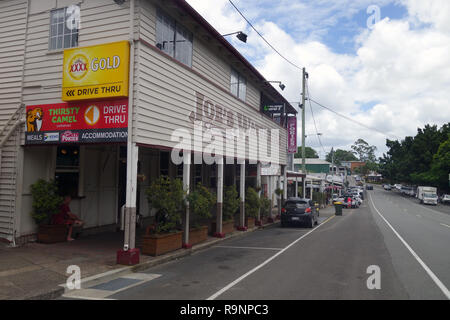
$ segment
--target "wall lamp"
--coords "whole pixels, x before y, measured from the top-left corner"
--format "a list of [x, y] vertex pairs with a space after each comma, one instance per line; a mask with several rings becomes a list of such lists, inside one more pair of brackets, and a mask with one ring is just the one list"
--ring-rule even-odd
[[245, 43], [247, 42], [247, 34], [243, 33], [242, 31], [238, 31], [238, 32], [229, 33], [229, 34], [222, 35], [223, 37], [231, 35], [236, 34], [236, 37], [241, 41]]
[[265, 81], [265, 83], [279, 83], [279, 86], [282, 91], [284, 91], [285, 87], [285, 85], [280, 81]]

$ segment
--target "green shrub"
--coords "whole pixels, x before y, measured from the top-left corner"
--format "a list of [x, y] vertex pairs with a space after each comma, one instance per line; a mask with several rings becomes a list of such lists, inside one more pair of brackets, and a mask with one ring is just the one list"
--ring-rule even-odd
[[223, 208], [223, 220], [226, 221], [233, 219], [234, 215], [239, 208], [240, 204], [240, 197], [238, 197], [238, 193], [235, 186], [234, 185], [225, 187], [224, 193]]
[[200, 221], [206, 219], [211, 218], [211, 211], [213, 207], [216, 202], [216, 195], [213, 193], [199, 182], [195, 190], [188, 195], [187, 199], [189, 203], [190, 212], [192, 212], [194, 216], [193, 223], [193, 227], [195, 228], [200, 226]]
[[36, 224], [49, 224], [51, 218], [53, 214], [57, 214], [59, 211], [63, 201], [63, 199], [58, 193], [58, 188], [55, 180], [47, 181], [43, 179], [40, 179], [30, 186], [30, 188], [33, 200], [32, 201], [32, 210], [31, 215], [34, 220]]
[[183, 209], [184, 199], [185, 193], [183, 189], [183, 185], [181, 179], [171, 179], [165, 176], [161, 176], [160, 178], [151, 183], [151, 184], [146, 191], [147, 198], [151, 207], [156, 209], [156, 233], [162, 233], [174, 231], [181, 222], [181, 212]]
[[271, 202], [267, 197], [263, 196], [260, 201], [261, 201], [261, 217], [265, 217], [269, 216], [270, 212]]
[[261, 205], [259, 196], [255, 189], [251, 187], [250, 186], [247, 190], [245, 198], [245, 210], [246, 216], [256, 218], [258, 214], [260, 206]]
[[281, 196], [283, 195], [283, 190], [279, 188], [278, 187], [275, 191], [276, 195]]

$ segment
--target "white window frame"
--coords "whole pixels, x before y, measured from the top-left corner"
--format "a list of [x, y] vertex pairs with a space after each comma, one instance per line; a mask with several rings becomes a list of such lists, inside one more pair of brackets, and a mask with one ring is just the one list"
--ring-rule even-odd
[[[67, 25], [67, 21], [69, 17], [68, 12], [69, 7], [60, 8], [54, 9], [50, 11], [49, 27], [48, 50], [51, 51], [58, 51], [70, 48], [78, 47], [79, 41], [79, 20], [78, 23], [78, 28], [72, 30], [68, 33], [66, 33]], [[59, 33], [58, 26], [62, 22], [52, 23], [53, 15], [62, 10], [64, 10], [64, 19], [62, 23], [62, 34]], [[66, 37], [69, 37], [69, 45], [65, 47], [65, 41]], [[52, 34], [52, 27], [56, 25], [56, 34]], [[61, 47], [58, 46], [58, 38], [62, 37], [61, 43]], [[52, 46], [52, 40], [56, 38], [55, 47]], [[73, 36], [76, 35], [76, 42], [73, 46]], [[73, 5], [79, 8], [80, 9], [79, 5]]]
[[[231, 68], [230, 83], [230, 92], [235, 96], [244, 101], [246, 100], [247, 82], [246, 78], [240, 73], [233, 68]], [[237, 82], [232, 82], [233, 78], [237, 78]], [[235, 85], [237, 85], [235, 90], [233, 90], [233, 89]]]

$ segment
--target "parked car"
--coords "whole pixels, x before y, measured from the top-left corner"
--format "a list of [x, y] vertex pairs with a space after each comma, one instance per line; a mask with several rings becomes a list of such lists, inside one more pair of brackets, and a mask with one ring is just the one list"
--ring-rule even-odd
[[383, 186], [384, 190], [389, 191], [392, 189], [391, 185], [389, 184], [384, 184]]
[[373, 186], [371, 185], [366, 185], [366, 190], [373, 190]]
[[319, 211], [318, 207], [315, 207], [313, 201], [308, 199], [298, 198], [288, 198], [283, 207], [281, 211], [281, 227], [285, 227], [289, 225], [297, 225], [306, 224], [309, 228], [313, 228], [314, 226], [318, 224]]
[[450, 204], [450, 194], [446, 194], [442, 196], [441, 203], [446, 204]]
[[356, 200], [352, 194], [348, 194], [343, 196], [343, 201], [344, 208], [355, 208], [359, 207], [358, 201]]

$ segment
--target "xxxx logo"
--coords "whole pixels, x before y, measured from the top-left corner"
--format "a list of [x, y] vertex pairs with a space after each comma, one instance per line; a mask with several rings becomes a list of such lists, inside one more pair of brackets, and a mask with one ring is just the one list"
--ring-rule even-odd
[[70, 62], [69, 67], [69, 74], [73, 79], [78, 80], [79, 80], [85, 76], [88, 70], [88, 60], [84, 55], [80, 54], [79, 54], [72, 58]]

